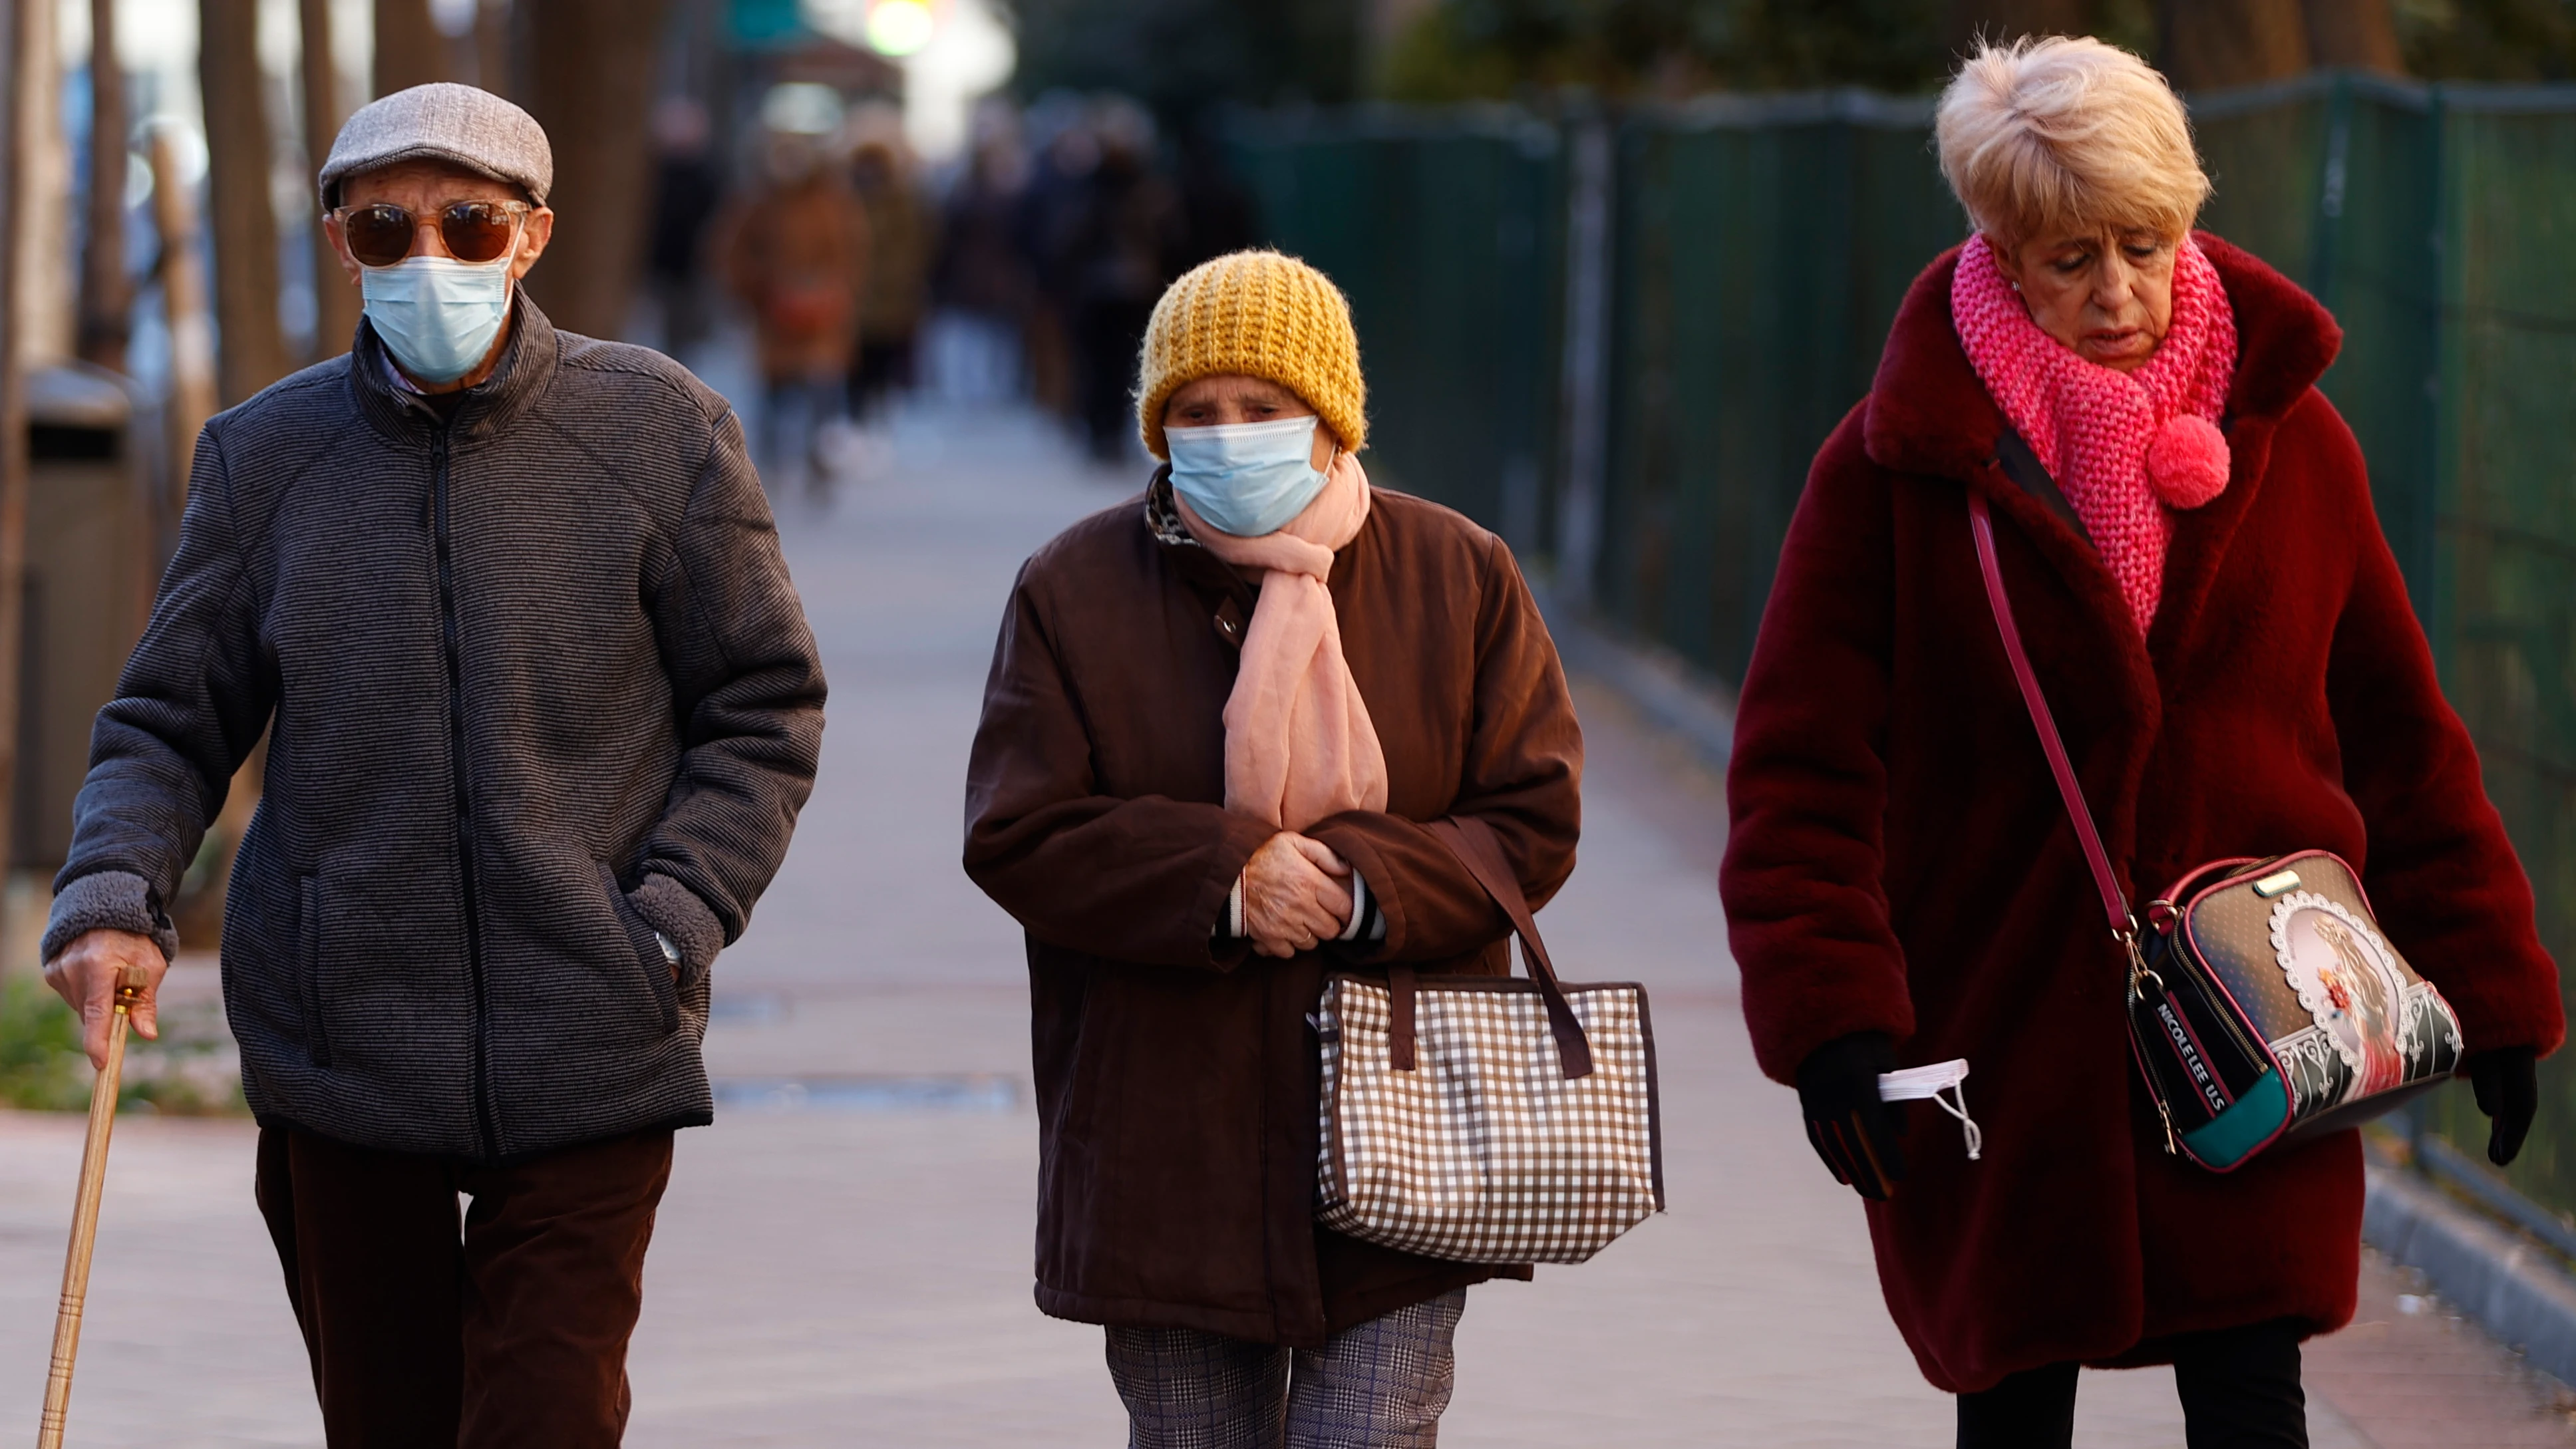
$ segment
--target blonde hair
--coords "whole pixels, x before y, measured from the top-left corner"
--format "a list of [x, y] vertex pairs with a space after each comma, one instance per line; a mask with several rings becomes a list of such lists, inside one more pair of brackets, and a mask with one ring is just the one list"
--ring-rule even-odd
[[2093, 38], [2026, 37], [2003, 44], [1981, 41], [1944, 91], [1937, 112], [1936, 138], [1942, 172], [1975, 226], [2000, 245], [2012, 246], [2046, 232], [2143, 229], [2171, 239], [2188, 231], [2212, 188], [2196, 153], [2184, 108], [2163, 77], [2131, 53]]

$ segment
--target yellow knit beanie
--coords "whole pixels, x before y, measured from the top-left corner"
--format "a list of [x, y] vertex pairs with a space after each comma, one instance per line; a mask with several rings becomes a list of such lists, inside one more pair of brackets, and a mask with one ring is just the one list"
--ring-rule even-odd
[[1230, 373], [1257, 377], [1288, 388], [1314, 410], [1350, 452], [1365, 446], [1365, 390], [1348, 302], [1327, 276], [1300, 260], [1272, 251], [1241, 251], [1208, 261], [1173, 282], [1155, 306], [1143, 343], [1138, 392], [1138, 413], [1144, 445], [1157, 458], [1168, 458], [1162, 414], [1172, 392], [1202, 378]]

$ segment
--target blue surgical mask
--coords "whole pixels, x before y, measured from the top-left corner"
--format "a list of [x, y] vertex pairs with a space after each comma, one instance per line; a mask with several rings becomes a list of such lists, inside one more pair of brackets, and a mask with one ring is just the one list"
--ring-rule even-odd
[[508, 314], [511, 296], [510, 255], [484, 264], [468, 264], [445, 256], [411, 256], [390, 267], [366, 267], [361, 275], [364, 312], [378, 336], [405, 372], [417, 381], [434, 385], [453, 383], [483, 361]]
[[1223, 532], [1244, 538], [1274, 533], [1302, 512], [1323, 488], [1327, 476], [1311, 464], [1317, 417], [1307, 416], [1269, 422], [1166, 429], [1173, 487], [1201, 518]]

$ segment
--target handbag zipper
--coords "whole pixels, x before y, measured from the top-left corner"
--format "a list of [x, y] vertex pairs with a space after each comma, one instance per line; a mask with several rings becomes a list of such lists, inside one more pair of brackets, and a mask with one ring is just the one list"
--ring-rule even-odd
[[[2205, 967], [2197, 967], [2180, 941], [2179, 935], [2183, 920], [2180, 908], [2169, 899], [2150, 902], [2148, 909], [2149, 920], [2166, 940], [2169, 958], [2182, 961], [2186, 968], [2185, 976], [2202, 996], [2210, 1014], [2217, 1018], [2232, 1043], [2252, 1061], [2267, 1060], [2270, 1054], [2251, 1039], [2237, 1013], [2223, 1004], [2219, 996], [2198, 978], [2211, 974]], [[2159, 987], [2165, 986], [2160, 976], [2156, 976]], [[2134, 970], [2146, 970], [2142, 963]]]
[[2229, 1035], [2250, 1060], [2259, 1061], [2267, 1060], [2270, 1054], [2252, 1040], [2236, 1011], [2217, 1000], [2207, 989], [2202, 992], [2213, 1015], [2217, 1016]]

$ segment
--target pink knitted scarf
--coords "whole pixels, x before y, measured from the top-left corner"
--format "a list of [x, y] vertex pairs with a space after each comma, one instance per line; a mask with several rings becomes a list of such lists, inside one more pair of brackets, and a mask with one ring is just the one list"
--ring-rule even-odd
[[1235, 684], [1224, 709], [1226, 807], [1294, 832], [1342, 810], [1385, 810], [1389, 785], [1381, 742], [1343, 654], [1329, 578], [1337, 551], [1355, 539], [1369, 512], [1369, 484], [1357, 460], [1344, 451], [1336, 454], [1321, 492], [1295, 517], [1272, 534], [1244, 538], [1215, 529], [1175, 494], [1177, 508], [1194, 538], [1229, 565], [1262, 570], [1259, 597], [1242, 645]]
[[2233, 311], [2213, 263], [2186, 237], [2176, 250], [2170, 328], [2146, 366], [2127, 374], [2088, 361], [2040, 329], [2000, 269], [1982, 234], [1964, 244], [1953, 276], [1951, 299], [1955, 327], [1974, 369], [2008, 421], [2058, 485], [2116, 580], [2143, 636], [2160, 602], [2165, 557], [2176, 526], [2175, 510], [2202, 507], [2225, 489], [2229, 467], [2228, 445], [2218, 428], [2238, 353]]

